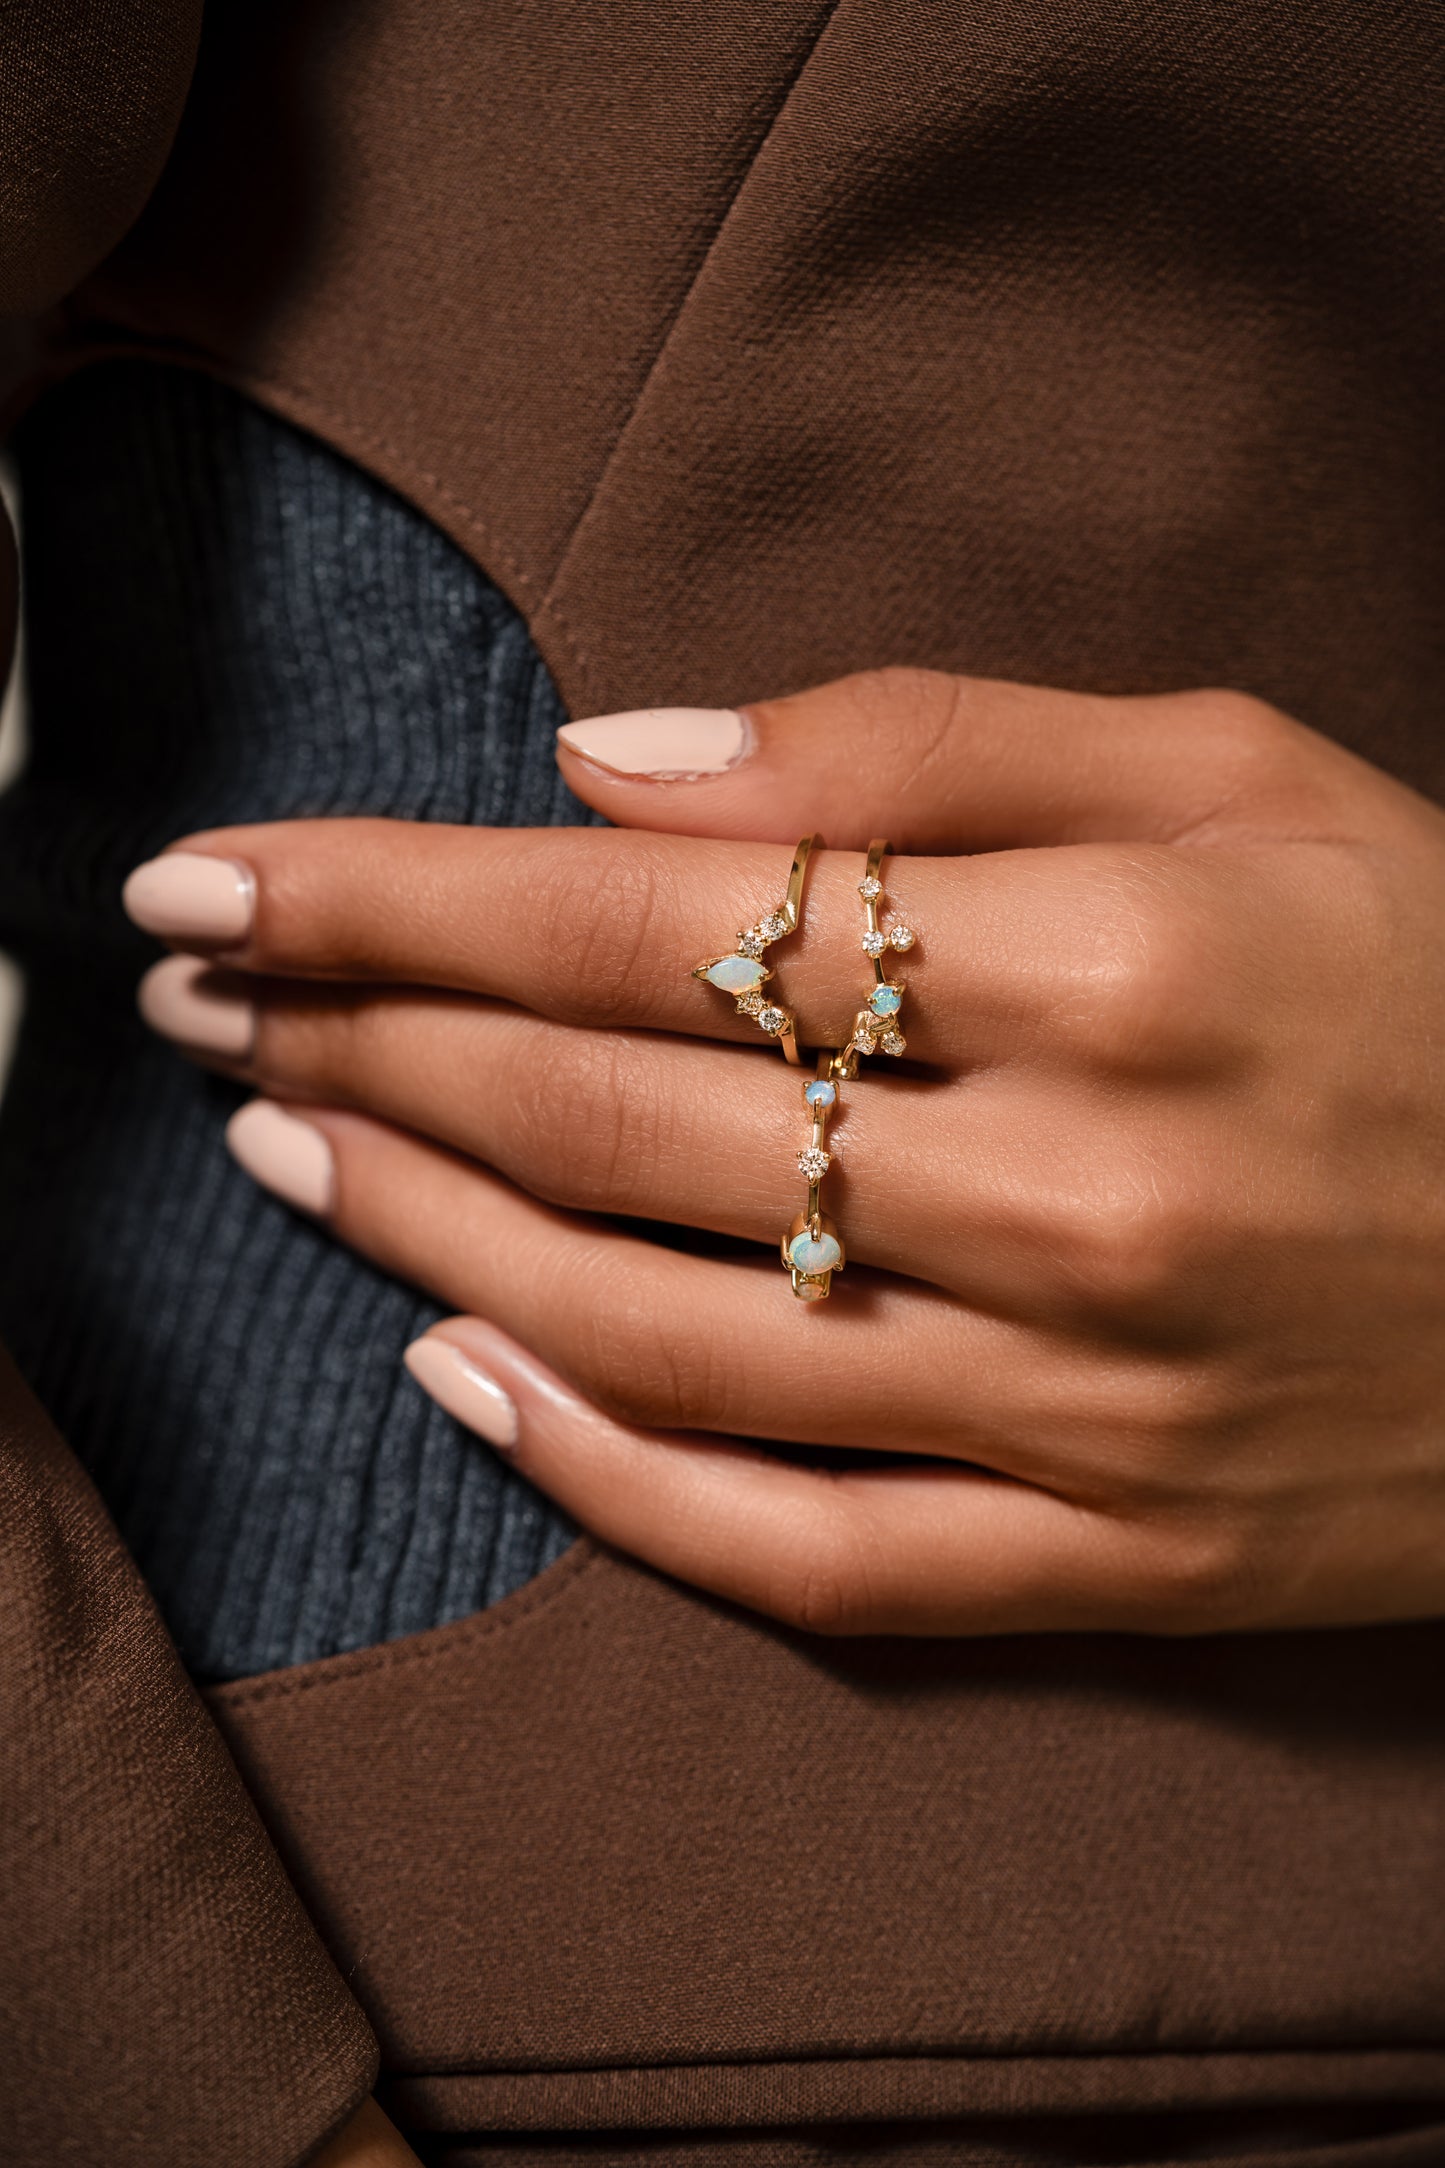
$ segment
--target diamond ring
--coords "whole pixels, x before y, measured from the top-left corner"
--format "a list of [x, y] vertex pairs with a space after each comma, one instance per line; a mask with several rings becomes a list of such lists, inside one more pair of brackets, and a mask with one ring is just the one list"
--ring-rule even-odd
[[798, 929], [807, 864], [817, 838], [810, 836], [800, 840], [794, 856], [784, 901], [738, 935], [735, 951], [703, 961], [693, 969], [692, 976], [714, 986], [734, 999], [737, 1013], [752, 1017], [764, 1033], [778, 1041], [789, 1064], [801, 1065], [793, 1012], [762, 992], [774, 974], [764, 961], [767, 947]]

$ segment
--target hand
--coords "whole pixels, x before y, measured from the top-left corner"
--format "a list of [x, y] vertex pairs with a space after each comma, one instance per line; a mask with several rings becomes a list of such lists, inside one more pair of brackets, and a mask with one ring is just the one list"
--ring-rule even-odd
[[[898, 671], [687, 725], [664, 778], [615, 772], [564, 747], [568, 782], [631, 831], [491, 832], [379, 822], [285, 823], [206, 835], [132, 880], [136, 916], [225, 960], [223, 973], [180, 957], [157, 966], [142, 997], [151, 1021], [291, 1106], [244, 1109], [233, 1130], [242, 1161], [370, 1256], [464, 1312], [412, 1351], [420, 1380], [597, 1535], [682, 1578], [811, 1630], [934, 1633], [1107, 1629], [1189, 1632], [1421, 1616], [1445, 1605], [1445, 817], [1399, 785], [1272, 711], [1229, 693], [1116, 702]], [[806, 1043], [841, 1044], [868, 981], [857, 886], [869, 834], [890, 834], [889, 899], [921, 932], [906, 965], [908, 1061], [845, 1089], [826, 1195], [850, 1256], [828, 1304], [795, 1302], [775, 1248], [800, 1203], [801, 1081], [724, 998], [688, 975], [777, 899], [795, 837], [816, 825], [833, 847], [815, 859], [801, 933], [769, 953]], [[666, 1220], [760, 1246], [742, 1255], [681, 1254], [579, 1213]], [[747, 1439], [873, 1450], [854, 1468], [794, 1466]], [[632, 725], [571, 727], [604, 760]]]
[[420, 2168], [417, 2157], [392, 2124], [372, 2100], [367, 2100], [352, 2119], [315, 2160], [312, 2168]]

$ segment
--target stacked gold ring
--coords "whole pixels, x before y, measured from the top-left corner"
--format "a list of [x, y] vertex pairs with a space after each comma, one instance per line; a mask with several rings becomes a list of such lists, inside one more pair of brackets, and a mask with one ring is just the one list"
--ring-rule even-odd
[[706, 960], [693, 968], [692, 976], [732, 996], [738, 1013], [751, 1016], [766, 1034], [778, 1041], [789, 1064], [802, 1065], [793, 1012], [763, 994], [762, 988], [775, 976], [763, 961], [767, 947], [798, 929], [804, 883], [808, 864], [816, 839], [810, 836], [800, 840], [793, 859], [784, 901], [738, 934], [735, 951]]
[[874, 839], [869, 845], [864, 878], [858, 885], [865, 907], [865, 925], [860, 945], [872, 961], [876, 982], [855, 1019], [851, 1048], [862, 1057], [880, 1051], [895, 1058], [903, 1054], [907, 1046], [899, 1022], [907, 983], [889, 978], [882, 959], [888, 948], [901, 953], [912, 949], [917, 938], [912, 926], [897, 920], [885, 931], [879, 924], [879, 909], [885, 898], [880, 870], [890, 848], [886, 839]]
[[[881, 871], [890, 846], [885, 839], [872, 840], [859, 890], [865, 907], [861, 947], [873, 963], [875, 981], [845, 1047], [819, 1053], [815, 1078], [803, 1087], [803, 1103], [812, 1132], [796, 1163], [808, 1186], [806, 1203], [781, 1240], [780, 1254], [796, 1297], [810, 1302], [828, 1298], [833, 1273], [845, 1268], [846, 1256], [839, 1228], [821, 1209], [821, 1186], [832, 1161], [826, 1140], [829, 1122], [841, 1103], [841, 1084], [858, 1076], [860, 1059], [878, 1052], [897, 1058], [907, 1047], [900, 1021], [906, 982], [889, 978], [882, 961], [886, 951], [907, 952], [918, 938], [910, 925], [896, 919], [886, 930], [878, 921], [884, 894]], [[795, 853], [784, 902], [739, 934], [735, 951], [700, 962], [691, 975], [732, 996], [739, 1013], [751, 1016], [767, 1035], [778, 1040], [790, 1064], [802, 1063], [793, 1012], [761, 991], [774, 975], [763, 959], [769, 945], [798, 930], [807, 865], [817, 837], [802, 838]]]
[[835, 1222], [821, 1212], [820, 1189], [832, 1159], [825, 1144], [828, 1122], [840, 1102], [840, 1076], [835, 1073], [839, 1057], [825, 1050], [818, 1057], [816, 1078], [803, 1087], [802, 1098], [812, 1124], [812, 1137], [799, 1154], [797, 1165], [809, 1185], [805, 1210], [796, 1217], [780, 1243], [783, 1266], [790, 1271], [794, 1295], [805, 1300], [826, 1299], [830, 1291], [832, 1274], [846, 1265], [844, 1246]]

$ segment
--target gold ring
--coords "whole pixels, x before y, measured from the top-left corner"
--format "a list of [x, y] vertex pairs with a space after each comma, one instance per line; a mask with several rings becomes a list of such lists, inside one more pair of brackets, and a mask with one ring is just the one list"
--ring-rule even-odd
[[[837, 1051], [819, 1054], [815, 1079], [803, 1088], [803, 1101], [812, 1123], [812, 1136], [798, 1156], [797, 1167], [808, 1183], [807, 1203], [781, 1240], [780, 1251], [783, 1267], [789, 1271], [794, 1295], [809, 1302], [828, 1298], [833, 1274], [846, 1266], [844, 1246], [835, 1222], [821, 1211], [821, 1186], [832, 1161], [826, 1144], [827, 1124], [839, 1105], [842, 1084], [857, 1077], [860, 1058], [881, 1051], [896, 1058], [905, 1052], [906, 1042], [899, 1023], [906, 983], [889, 977], [882, 961], [886, 951], [906, 952], [914, 947], [918, 936], [909, 924], [897, 919], [886, 929], [879, 925], [879, 910], [884, 898], [881, 868], [890, 846], [885, 839], [874, 839], [869, 845], [863, 879], [858, 884], [866, 915], [860, 944], [874, 965], [875, 982], [864, 1007], [857, 1013], [850, 1041]], [[801, 887], [800, 864], [806, 860], [806, 843], [793, 869]], [[697, 975], [710, 977], [713, 967], [701, 966]], [[789, 1059], [799, 1059], [794, 1045]]]
[[855, 1019], [849, 1052], [856, 1058], [880, 1051], [896, 1058], [903, 1054], [907, 1045], [899, 1023], [907, 982], [890, 978], [882, 960], [886, 951], [906, 952], [914, 947], [918, 936], [910, 925], [896, 919], [886, 930], [879, 926], [879, 907], [885, 900], [881, 872], [882, 864], [890, 849], [887, 839], [874, 839], [869, 845], [864, 876], [859, 886], [866, 917], [860, 944], [873, 963], [876, 982]]
[[797, 1043], [793, 1013], [761, 991], [774, 975], [763, 960], [767, 947], [798, 929], [806, 869], [817, 838], [810, 836], [799, 841], [793, 860], [784, 901], [754, 924], [739, 933], [735, 951], [706, 960], [693, 968], [692, 976], [714, 986], [734, 998], [738, 1013], [753, 1017], [763, 1032], [778, 1041], [789, 1064], [799, 1065], [802, 1059]]
[[812, 1123], [811, 1139], [798, 1156], [797, 1167], [808, 1183], [808, 1202], [780, 1242], [782, 1262], [791, 1275], [793, 1294], [803, 1300], [825, 1300], [830, 1292], [832, 1274], [847, 1264], [843, 1244], [835, 1223], [821, 1212], [820, 1186], [832, 1160], [825, 1143], [828, 1122], [840, 1102], [840, 1057], [826, 1051], [819, 1053], [816, 1078], [802, 1088], [803, 1103]]

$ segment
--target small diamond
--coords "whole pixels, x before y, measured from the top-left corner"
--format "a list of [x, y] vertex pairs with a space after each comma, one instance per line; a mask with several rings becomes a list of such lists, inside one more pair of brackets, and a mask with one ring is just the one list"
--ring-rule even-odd
[[823, 1149], [809, 1145], [800, 1153], [797, 1163], [799, 1172], [811, 1183], [821, 1181], [830, 1164], [831, 1155]]
[[875, 1050], [877, 1041], [872, 1034], [859, 1028], [854, 1034], [851, 1044], [861, 1055], [871, 1055]]
[[737, 1013], [756, 1016], [766, 1004], [764, 995], [754, 991], [743, 995], [736, 1003]]
[[783, 1032], [788, 1022], [787, 1014], [782, 1009], [770, 1004], [765, 1004], [756, 1011], [757, 1023], [765, 1032], [775, 1036]]
[[766, 918], [757, 930], [763, 941], [768, 942], [780, 939], [789, 932], [788, 921], [782, 912], [775, 912]]
[[916, 935], [913, 929], [905, 924], [899, 923], [890, 928], [889, 939], [893, 948], [898, 951], [906, 951], [914, 945]]
[[765, 941], [760, 928], [751, 928], [739, 934], [737, 944], [739, 953], [746, 957], [754, 959], [762, 957], [765, 946]]
[[883, 953], [888, 944], [888, 937], [882, 931], [866, 930], [861, 937], [862, 948], [871, 957], [877, 957]]
[[881, 1040], [882, 1050], [887, 1054], [893, 1056], [900, 1056], [904, 1053], [906, 1046], [906, 1041], [903, 1035], [895, 1031], [891, 1031], [884, 1034]]
[[877, 877], [869, 876], [859, 883], [859, 893], [867, 900], [873, 900], [882, 894], [882, 883]]

